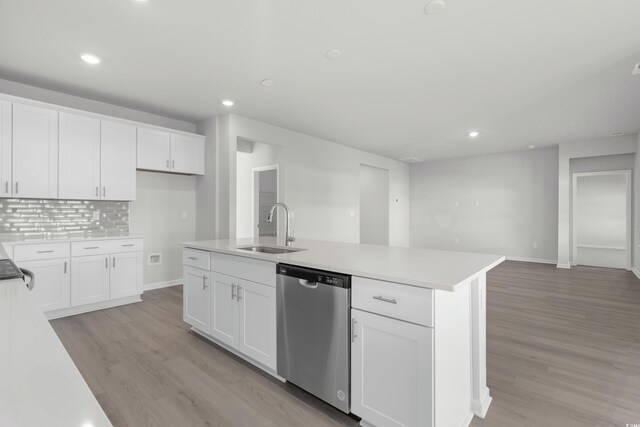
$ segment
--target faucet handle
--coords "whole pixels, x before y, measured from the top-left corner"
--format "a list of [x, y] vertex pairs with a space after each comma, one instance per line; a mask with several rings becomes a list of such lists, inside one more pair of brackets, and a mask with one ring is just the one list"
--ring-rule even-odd
[[287, 237], [287, 241], [290, 242], [295, 242], [295, 232], [292, 228], [290, 231], [290, 235]]

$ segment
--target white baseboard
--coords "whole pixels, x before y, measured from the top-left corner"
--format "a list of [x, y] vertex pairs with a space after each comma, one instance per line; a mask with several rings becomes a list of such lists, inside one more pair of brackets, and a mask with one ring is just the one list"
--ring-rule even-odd
[[146, 291], [150, 290], [164, 288], [178, 285], [182, 285], [183, 279], [175, 279], [169, 281], [152, 283], [143, 285], [143, 290]]
[[634, 267], [632, 267], [631, 270], [636, 276], [636, 277], [640, 279], [640, 270], [639, 270]]
[[127, 297], [95, 303], [51, 311], [44, 313], [48, 320], [51, 320], [74, 315], [105, 309], [128, 304], [140, 302], [141, 300], [140, 295], [136, 295]]
[[555, 264], [558, 262], [555, 260], [551, 260], [532, 258], [523, 257], [507, 256], [506, 259], [511, 261], [526, 262], [538, 263], [549, 264]]
[[570, 269], [570, 267], [571, 267], [569, 263], [562, 263], [564, 264], [558, 263], [556, 267], [562, 269]]

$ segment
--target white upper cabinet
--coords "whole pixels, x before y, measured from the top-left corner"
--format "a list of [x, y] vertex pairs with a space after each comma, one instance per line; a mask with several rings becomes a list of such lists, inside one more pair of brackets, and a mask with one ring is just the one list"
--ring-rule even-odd
[[101, 160], [100, 153], [101, 139], [100, 120], [95, 118], [63, 112], [59, 112], [59, 198], [64, 199], [89, 200], [100, 199], [100, 166]]
[[118, 122], [103, 121], [101, 123], [101, 186], [100, 195], [103, 200], [135, 200], [136, 196], [136, 126]]
[[197, 135], [178, 134], [150, 128], [138, 127], [137, 156], [137, 169], [187, 174], [204, 175], [204, 137]]
[[171, 151], [171, 136], [168, 132], [142, 127], [138, 127], [137, 154], [137, 169], [164, 171], [170, 171]]
[[204, 139], [200, 137], [171, 134], [171, 171], [177, 173], [204, 175], [205, 160], [204, 157]]
[[17, 103], [13, 103], [12, 178], [12, 196], [24, 198], [58, 198], [58, 111], [50, 109]]
[[3, 196], [11, 196], [12, 188], [12, 106], [11, 102], [0, 100], [0, 194]]

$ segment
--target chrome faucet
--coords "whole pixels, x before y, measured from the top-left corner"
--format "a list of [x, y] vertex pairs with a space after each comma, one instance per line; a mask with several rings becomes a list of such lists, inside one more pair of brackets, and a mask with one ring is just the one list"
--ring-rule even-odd
[[273, 216], [274, 212], [277, 207], [281, 207], [285, 209], [286, 213], [285, 236], [285, 245], [289, 247], [293, 241], [294, 243], [295, 239], [291, 234], [290, 236], [290, 231], [289, 227], [290, 219], [289, 210], [286, 204], [280, 202], [273, 205], [267, 218], [267, 221], [271, 223], [273, 222]]

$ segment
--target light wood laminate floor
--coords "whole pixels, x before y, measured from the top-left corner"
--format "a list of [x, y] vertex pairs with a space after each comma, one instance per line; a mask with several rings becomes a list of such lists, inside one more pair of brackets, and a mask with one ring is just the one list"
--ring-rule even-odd
[[[631, 272], [585, 267], [561, 270], [549, 265], [505, 261], [488, 275], [487, 353], [488, 383], [494, 399], [486, 419], [474, 419], [471, 426], [623, 426], [627, 423], [640, 423], [640, 283]], [[103, 408], [115, 426], [357, 426], [358, 422], [291, 385], [283, 384], [190, 331], [182, 321], [182, 288], [175, 287], [145, 292], [142, 303], [52, 321], [53, 326]]]

